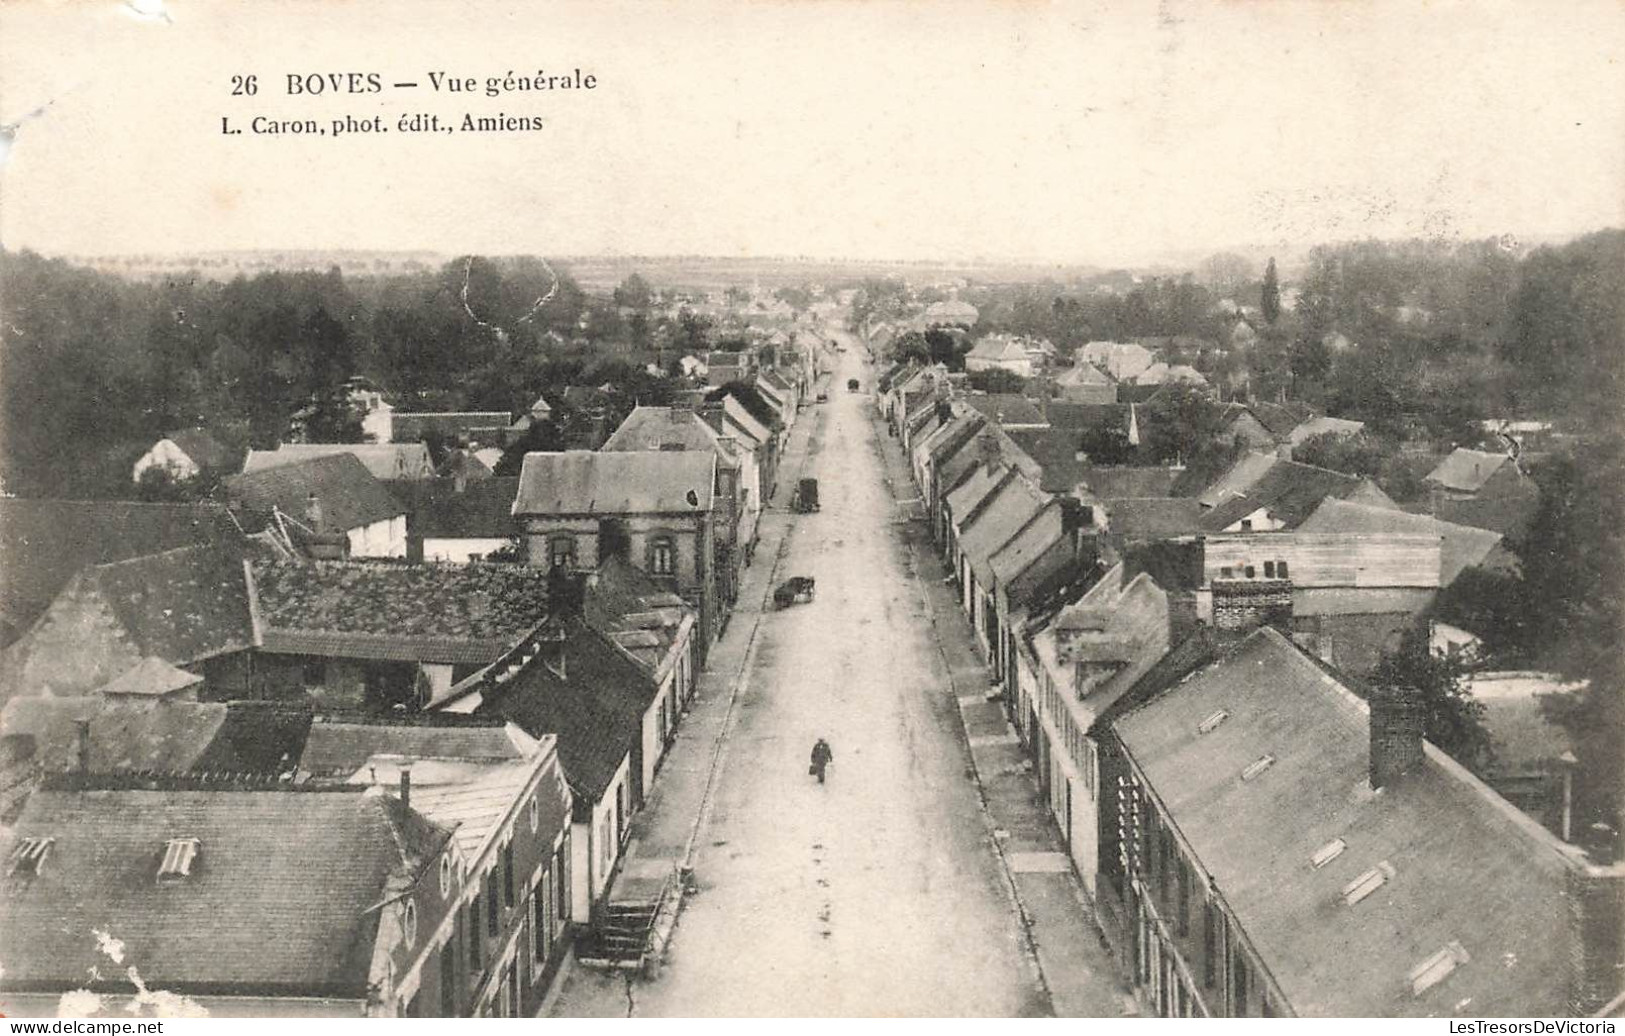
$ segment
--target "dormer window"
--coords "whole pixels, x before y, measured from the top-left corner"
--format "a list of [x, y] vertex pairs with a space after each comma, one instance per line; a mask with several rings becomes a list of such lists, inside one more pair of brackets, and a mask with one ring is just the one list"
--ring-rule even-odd
[[11, 854], [8, 874], [29, 877], [38, 876], [42, 871], [44, 862], [55, 839], [47, 837], [31, 837], [23, 840]]
[[1376, 866], [1358, 876], [1342, 889], [1342, 897], [1347, 905], [1353, 906], [1373, 893], [1397, 873], [1388, 861], [1382, 861]]
[[1340, 838], [1336, 838], [1319, 849], [1311, 856], [1311, 865], [1316, 869], [1322, 868], [1342, 854], [1346, 847], [1346, 843]]
[[454, 870], [454, 865], [451, 853], [442, 854], [439, 865], [439, 881], [442, 898], [449, 896], [453, 886]]
[[1408, 977], [1413, 987], [1413, 995], [1418, 997], [1448, 977], [1459, 965], [1467, 963], [1471, 958], [1459, 942], [1451, 942], [1442, 949], [1427, 958], [1410, 971]]
[[1276, 761], [1272, 755], [1267, 754], [1245, 767], [1241, 774], [1241, 779], [1245, 782], [1251, 781], [1261, 775]]
[[573, 536], [554, 536], [548, 541], [549, 547], [549, 564], [552, 569], [568, 570], [573, 568], [575, 559], [575, 545]]
[[409, 899], [405, 904], [403, 915], [403, 933], [405, 945], [409, 948], [415, 944], [417, 936], [417, 912], [415, 902]]
[[158, 871], [159, 880], [177, 880], [189, 876], [200, 847], [198, 839], [173, 839], [167, 842], [164, 856]]
[[652, 539], [649, 548], [649, 574], [660, 576], [670, 576], [675, 574], [676, 566], [676, 552], [674, 540], [668, 536], [662, 536]]

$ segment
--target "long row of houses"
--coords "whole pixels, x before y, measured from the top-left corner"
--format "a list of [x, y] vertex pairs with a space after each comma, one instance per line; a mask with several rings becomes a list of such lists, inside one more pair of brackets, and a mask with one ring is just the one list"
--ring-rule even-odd
[[1034, 774], [1100, 925], [1145, 1007], [1163, 1016], [1268, 1016], [1569, 1015], [1616, 1009], [1624, 981], [1625, 866], [1598, 864], [1424, 739], [1425, 708], [1413, 689], [1366, 685], [1375, 663], [1424, 618], [1436, 593], [1470, 567], [1516, 568], [1499, 533], [1400, 510], [1368, 481], [1293, 462], [1273, 450], [1248, 454], [1210, 485], [1191, 485], [1182, 470], [1094, 467], [1077, 445], [1081, 426], [1053, 407], [1044, 427], [1014, 431], [936, 368], [893, 371], [880, 415], [909, 456], [928, 524], [1013, 728], [1033, 760]]
[[[8, 626], [0, 663], [0, 987], [9, 1014], [208, 1013], [214, 1015], [530, 1016], [540, 1007], [579, 940], [621, 919], [609, 893], [631, 829], [692, 696], [710, 644], [721, 634], [801, 392], [788, 381], [750, 394], [737, 384], [679, 407], [638, 407], [600, 450], [528, 454], [517, 479], [380, 480], [349, 449], [262, 466], [226, 482], [222, 503], [195, 505], [0, 499], [0, 607]], [[507, 563], [476, 560], [507, 549]]]

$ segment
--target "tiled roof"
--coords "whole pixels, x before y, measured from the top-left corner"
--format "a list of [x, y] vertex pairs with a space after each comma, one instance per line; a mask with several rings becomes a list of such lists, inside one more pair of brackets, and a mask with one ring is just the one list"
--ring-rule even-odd
[[1054, 379], [1058, 386], [1069, 387], [1099, 385], [1106, 386], [1113, 384], [1112, 378], [1091, 363], [1084, 362], [1076, 364]]
[[467, 412], [405, 413], [397, 411], [392, 415], [391, 436], [395, 443], [416, 442], [429, 435], [452, 439], [479, 441], [483, 444], [500, 443], [512, 420], [512, 415], [507, 412]]
[[84, 574], [84, 586], [87, 592], [99, 593], [119, 622], [129, 641], [144, 655], [179, 665], [254, 646], [254, 634], [247, 583], [241, 554], [233, 549], [202, 546], [179, 548], [159, 554], [93, 567]]
[[714, 452], [632, 452], [628, 453], [573, 451], [564, 453], [529, 453], [524, 459], [519, 490], [512, 512], [516, 515], [659, 514], [708, 512], [712, 509], [716, 459]]
[[1425, 477], [1425, 481], [1436, 484], [1444, 488], [1465, 492], [1476, 492], [1504, 465], [1511, 462], [1506, 454], [1458, 448], [1449, 455]]
[[1130, 417], [1129, 405], [1113, 403], [1102, 404], [1051, 402], [1048, 406], [1048, 420], [1052, 426], [1080, 431], [1087, 429], [1116, 427], [1127, 431]]
[[178, 447], [188, 457], [202, 469], [219, 471], [229, 469], [235, 464], [235, 455], [204, 428], [193, 427], [172, 432], [166, 437]]
[[962, 528], [982, 504], [1010, 473], [1011, 469], [1003, 464], [992, 466], [976, 462], [973, 467], [967, 468], [964, 477], [946, 494], [945, 503], [952, 514], [954, 524]]
[[[1202, 520], [1203, 528], [1209, 531], [1221, 531], [1260, 508], [1267, 508], [1273, 518], [1284, 523], [1286, 528], [1294, 528], [1303, 521], [1327, 498], [1345, 498], [1368, 487], [1365, 479], [1335, 471], [1271, 457], [1268, 466], [1237, 495], [1219, 499]], [[1251, 454], [1239, 464], [1249, 464], [1257, 454]]]
[[139, 771], [178, 773], [190, 770], [204, 754], [225, 722], [228, 706], [222, 703], [114, 699], [95, 695], [78, 697], [31, 696], [12, 698], [0, 713], [0, 737], [27, 736], [35, 743], [34, 759], [48, 771], [67, 772], [78, 768], [78, 721], [89, 721], [90, 770], [100, 773]]
[[242, 533], [223, 507], [208, 505], [147, 504], [117, 501], [36, 500], [0, 498], [0, 618], [20, 629], [39, 616], [73, 575], [86, 566], [124, 560], [193, 544], [242, 542]]
[[408, 724], [360, 718], [318, 717], [311, 723], [298, 763], [299, 770], [316, 776], [353, 774], [376, 756], [397, 756], [410, 761], [455, 760], [478, 762], [504, 762], [525, 759], [538, 752], [537, 743], [522, 732], [502, 722], [448, 714], [431, 713], [433, 720], [419, 719]]
[[263, 562], [254, 565], [265, 651], [363, 659], [480, 663], [493, 661], [548, 616], [547, 573], [524, 566], [488, 564], [430, 565], [324, 561], [315, 563]]
[[1298, 528], [1303, 532], [1410, 532], [1437, 535], [1441, 538], [1440, 586], [1449, 586], [1463, 569], [1481, 564], [1501, 544], [1501, 534], [1492, 531], [1441, 521], [1426, 515], [1354, 503], [1328, 497]]
[[967, 393], [961, 397], [966, 404], [974, 408], [990, 419], [995, 419], [1002, 425], [1042, 425], [1048, 423], [1045, 416], [1034, 402], [1021, 395], [1006, 393], [995, 394], [981, 393]]
[[1115, 497], [1102, 500], [1111, 532], [1132, 540], [1155, 540], [1194, 535], [1199, 531], [1200, 506], [1197, 501], [1187, 498], [1155, 497]]
[[1026, 522], [1022, 528], [993, 554], [988, 565], [996, 585], [1005, 588], [1062, 540], [1064, 533], [1061, 506], [1056, 500], [1050, 500]]
[[600, 449], [606, 452], [657, 451], [679, 452], [683, 451], [714, 452], [725, 467], [737, 467], [737, 455], [726, 447], [712, 427], [691, 408], [638, 406], [633, 410]]
[[[1307, 1016], [1554, 1015], [1566, 1012], [1570, 967], [1567, 941], [1552, 936], [1569, 922], [1565, 882], [1571, 852], [1441, 753], [1427, 745], [1421, 769], [1372, 794], [1368, 782], [1368, 709], [1349, 689], [1271, 628], [1250, 635], [1234, 652], [1115, 721], [1116, 732], [1154, 792], [1216, 888], [1296, 1014]], [[1412, 969], [1453, 943], [1466, 950], [1452, 974], [1413, 994]], [[1343, 895], [1350, 883], [1381, 864], [1392, 870], [1376, 891], [1350, 905]], [[1317, 868], [1310, 858], [1340, 838], [1343, 852]], [[1242, 771], [1268, 754], [1275, 762], [1253, 780], [1242, 780]], [[1228, 717], [1208, 733], [1198, 732], [1205, 719], [1222, 709]]]
[[977, 340], [974, 346], [966, 355], [966, 359], [974, 359], [998, 361], [1025, 361], [1029, 359], [1026, 347], [1019, 339], [1004, 335], [987, 335]]
[[476, 715], [495, 715], [514, 723], [533, 737], [556, 734], [560, 759], [571, 787], [594, 803], [601, 799], [620, 765], [641, 741], [643, 718], [657, 691], [647, 673], [608, 640], [578, 619], [566, 625], [565, 660], [563, 679], [538, 658], [504, 684], [485, 691]]
[[126, 696], [142, 698], [161, 698], [204, 683], [204, 678], [200, 675], [180, 669], [159, 658], [149, 656], [101, 688], [100, 694], [110, 696]]
[[1297, 403], [1280, 404], [1267, 402], [1253, 402], [1246, 407], [1266, 429], [1278, 438], [1287, 438], [1292, 431], [1315, 416], [1307, 406]]
[[[521, 805], [521, 798], [537, 766], [533, 760], [519, 762], [445, 767], [443, 776], [430, 767], [413, 767], [412, 807], [440, 824], [455, 829], [454, 838], [465, 858], [477, 860], [507, 817]], [[538, 804], [537, 835], [548, 840], [570, 822], [570, 795], [561, 766], [552, 764], [553, 779], [543, 777], [535, 795]], [[391, 779], [382, 769], [378, 775], [380, 781]]]
[[[29, 836], [54, 839], [39, 877], [8, 883], [0, 896], [0, 956], [6, 963], [3, 988], [124, 987], [124, 967], [133, 967], [150, 988], [178, 991], [209, 990], [248, 995], [366, 997], [380, 919], [373, 906], [429, 868], [451, 834], [377, 791], [43, 790], [34, 792], [2, 852]], [[200, 847], [189, 878], [159, 884], [155, 874], [168, 839], [196, 839]], [[99, 951], [94, 931], [107, 931], [124, 947], [122, 966]]]
[[609, 558], [600, 563], [595, 583], [587, 589], [584, 600], [584, 618], [595, 630], [610, 636], [652, 674], [666, 664], [686, 618], [692, 626], [692, 611], [680, 603], [668, 605], [671, 596], [645, 572], [619, 558]]
[[455, 479], [441, 478], [390, 483], [387, 488], [406, 508], [408, 536], [414, 539], [497, 539], [520, 533], [521, 527], [511, 514], [519, 483], [518, 477], [493, 477], [466, 481], [463, 491], [457, 491]]
[[228, 495], [248, 510], [266, 517], [273, 507], [297, 521], [303, 522], [308, 499], [313, 493], [320, 503], [325, 530], [350, 531], [404, 514], [404, 509], [354, 455], [339, 453], [235, 476], [226, 483]]
[[968, 526], [962, 526], [959, 541], [961, 548], [970, 560], [973, 572], [983, 588], [991, 591], [994, 584], [991, 563], [992, 556], [1033, 519], [1051, 499], [1023, 477], [1016, 475], [1006, 481], [982, 506], [979, 514], [974, 514]]
[[427, 447], [421, 442], [383, 444], [285, 444], [274, 450], [249, 450], [243, 470], [246, 474], [318, 457], [346, 454], [356, 457], [376, 479], [383, 480], [432, 478], [434, 471]]

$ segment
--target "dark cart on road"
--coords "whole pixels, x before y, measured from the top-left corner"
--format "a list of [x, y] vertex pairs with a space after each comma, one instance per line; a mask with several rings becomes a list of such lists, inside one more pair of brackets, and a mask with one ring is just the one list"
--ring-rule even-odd
[[810, 602], [814, 599], [815, 583], [814, 578], [797, 576], [782, 583], [774, 590], [773, 598], [776, 608], [781, 610], [797, 602]]
[[802, 478], [792, 494], [790, 505], [792, 510], [798, 513], [807, 513], [819, 511], [818, 481], [813, 478]]
[[848, 379], [847, 384], [847, 390], [850, 392], [858, 392], [860, 385], [858, 379]]

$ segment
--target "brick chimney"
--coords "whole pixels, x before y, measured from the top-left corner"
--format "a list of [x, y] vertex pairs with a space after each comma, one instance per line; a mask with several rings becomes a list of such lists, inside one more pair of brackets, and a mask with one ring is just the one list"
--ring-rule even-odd
[[1407, 687], [1388, 686], [1374, 688], [1369, 704], [1369, 778], [1372, 789], [1382, 788], [1419, 769], [1424, 759], [1423, 744], [1426, 714], [1426, 708], [1417, 689]]
[[321, 503], [315, 492], [309, 494], [305, 503], [304, 512], [305, 522], [312, 532], [323, 533], [323, 512]]
[[1582, 864], [1568, 872], [1565, 891], [1568, 900], [1571, 972], [1570, 1012], [1579, 1016], [1592, 1015], [1617, 996], [1625, 986], [1625, 886], [1625, 864], [1616, 863], [1607, 867]]
[[407, 765], [402, 765], [399, 770], [399, 798], [403, 807], [410, 807], [411, 801], [411, 767]]

